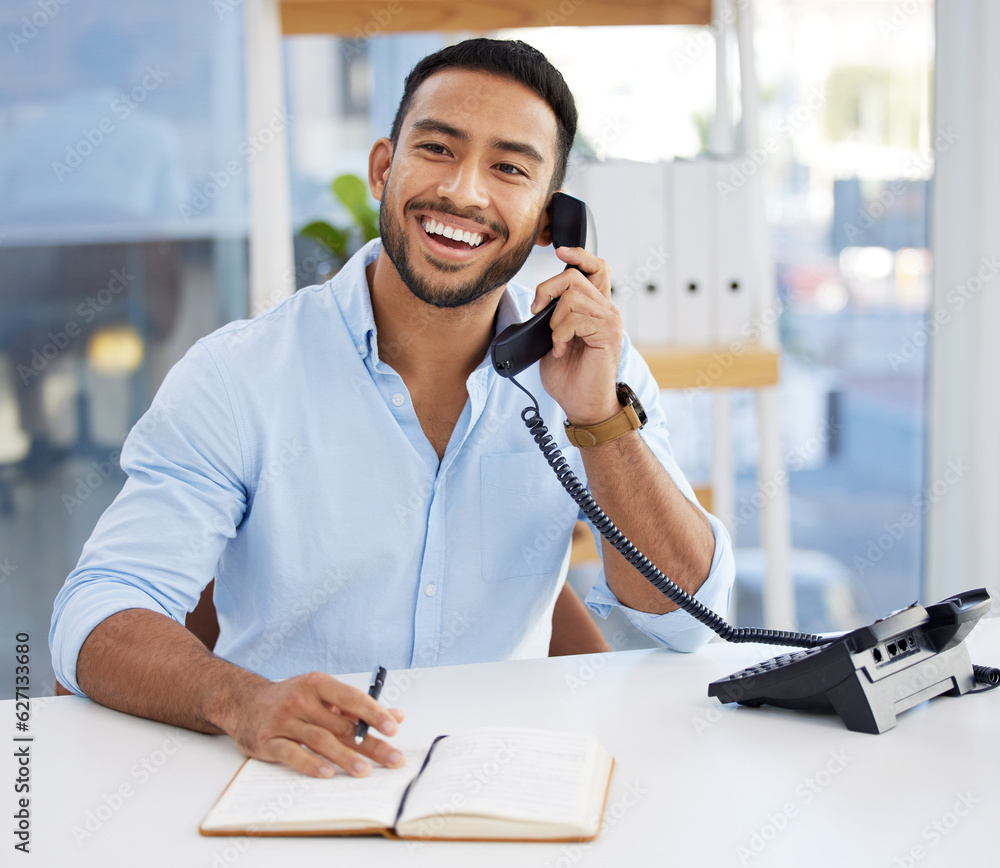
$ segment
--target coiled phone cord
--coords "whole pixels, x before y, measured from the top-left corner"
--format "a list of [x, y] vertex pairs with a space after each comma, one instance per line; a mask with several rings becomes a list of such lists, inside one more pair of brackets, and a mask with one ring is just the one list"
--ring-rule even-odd
[[1000, 669], [997, 668], [973, 664], [974, 681], [978, 684], [986, 685], [972, 692], [981, 692], [997, 688], [1000, 684]]
[[756, 628], [736, 628], [691, 596], [662, 573], [615, 525], [596, 502], [588, 490], [573, 472], [545, 426], [535, 397], [512, 376], [507, 375], [509, 379], [531, 399], [533, 406], [524, 408], [521, 417], [533, 438], [562, 485], [594, 526], [611, 545], [656, 588], [678, 606], [711, 629], [726, 641], [736, 643], [761, 643], [809, 648], [827, 644], [830, 640], [814, 634]]

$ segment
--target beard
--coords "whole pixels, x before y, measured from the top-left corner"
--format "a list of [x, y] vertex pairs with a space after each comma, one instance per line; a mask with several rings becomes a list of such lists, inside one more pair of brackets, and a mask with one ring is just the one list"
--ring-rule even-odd
[[[438, 308], [458, 308], [475, 302], [507, 283], [521, 269], [533, 248], [536, 232], [519, 245], [500, 256], [486, 267], [478, 276], [470, 278], [463, 283], [446, 287], [424, 279], [415, 272], [401, 224], [394, 216], [394, 196], [388, 193], [388, 186], [379, 211], [379, 224], [382, 246], [403, 282], [415, 297]], [[426, 200], [413, 200], [406, 206], [405, 215], [418, 210], [429, 209], [467, 219], [473, 219], [489, 228], [496, 240], [506, 241], [510, 236], [505, 226], [458, 210], [446, 203]], [[438, 260], [425, 253], [425, 260], [443, 273], [453, 273], [466, 269], [467, 265]]]

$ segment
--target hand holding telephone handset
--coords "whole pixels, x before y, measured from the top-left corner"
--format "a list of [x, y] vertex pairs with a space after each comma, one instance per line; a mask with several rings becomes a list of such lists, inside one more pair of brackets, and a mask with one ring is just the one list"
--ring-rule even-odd
[[[755, 642], [815, 649], [830, 657], [853, 633], [835, 640], [812, 634], [756, 628], [735, 628], [670, 580], [629, 541], [606, 515], [571, 469], [541, 420], [537, 400], [516, 379], [516, 375], [548, 353], [552, 349], [551, 318], [558, 300], [553, 300], [543, 311], [522, 324], [509, 326], [494, 339], [490, 350], [494, 369], [528, 395], [534, 405], [521, 411], [523, 421], [562, 485], [596, 528], [614, 548], [656, 588], [678, 606], [729, 642]], [[596, 235], [592, 213], [584, 202], [562, 193], [555, 193], [550, 204], [551, 232], [554, 246], [582, 247], [596, 255]], [[967, 692], [969, 683], [997, 684], [1000, 680], [1000, 670], [974, 666], [968, 674], [959, 671], [954, 675], [956, 692]], [[803, 707], [795, 697], [814, 696], [816, 691], [813, 677], [801, 678], [782, 703], [790, 707]], [[968, 593], [977, 595], [976, 619], [990, 604], [989, 593], [981, 590]], [[780, 666], [803, 668], [798, 660], [779, 658]], [[835, 707], [849, 727], [855, 728], [842, 707]], [[819, 702], [811, 703], [814, 707], [826, 700], [825, 690]], [[858, 701], [853, 692], [848, 703]], [[770, 696], [760, 701], [772, 701]]]
[[[558, 300], [554, 298], [544, 310], [524, 323], [509, 326], [494, 339], [491, 348], [493, 366], [502, 377], [511, 378], [539, 360], [551, 350], [553, 345], [550, 322]], [[587, 205], [580, 200], [557, 191], [552, 197], [549, 208], [550, 226], [553, 247], [578, 247], [597, 255], [597, 240], [593, 217]]]

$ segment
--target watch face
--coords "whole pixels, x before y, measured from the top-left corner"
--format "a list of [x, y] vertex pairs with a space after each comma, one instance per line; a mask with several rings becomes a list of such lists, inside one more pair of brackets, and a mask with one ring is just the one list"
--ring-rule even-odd
[[627, 406], [631, 405], [635, 411], [641, 426], [646, 424], [647, 418], [645, 411], [635, 392], [625, 382], [618, 382], [616, 385], [616, 393], [619, 401], [622, 406]]

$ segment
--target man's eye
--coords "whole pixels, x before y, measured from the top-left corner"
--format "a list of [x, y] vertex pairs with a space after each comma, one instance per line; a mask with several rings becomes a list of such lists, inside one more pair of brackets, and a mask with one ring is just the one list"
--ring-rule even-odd
[[421, 149], [428, 151], [435, 154], [447, 154], [448, 152], [446, 148], [442, 145], [437, 143], [427, 143], [420, 145]]
[[515, 175], [523, 175], [524, 173], [519, 167], [506, 163], [502, 163], [497, 165], [498, 170], [504, 174]]

